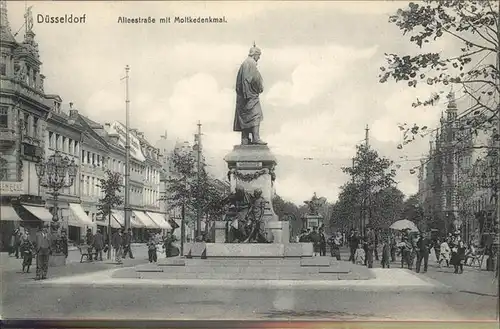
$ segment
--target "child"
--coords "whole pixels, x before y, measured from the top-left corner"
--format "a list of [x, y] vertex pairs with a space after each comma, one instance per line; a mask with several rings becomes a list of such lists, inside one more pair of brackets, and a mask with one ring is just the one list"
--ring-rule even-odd
[[365, 252], [362, 244], [358, 244], [358, 248], [356, 250], [354, 258], [355, 260], [355, 264], [362, 265], [366, 264], [365, 263]]
[[390, 268], [391, 248], [390, 244], [387, 238], [383, 241], [382, 253], [381, 264], [383, 268]]
[[25, 273], [29, 273], [30, 271], [29, 270], [32, 263], [33, 254], [34, 250], [34, 247], [29, 238], [27, 234], [23, 235], [22, 240], [20, 245], [20, 249], [23, 260], [22, 265], [22, 272]]
[[150, 238], [147, 244], [148, 248], [148, 253], [149, 261], [150, 263], [155, 262], [156, 264], [157, 260], [157, 246], [155, 241], [153, 237], [150, 237]]

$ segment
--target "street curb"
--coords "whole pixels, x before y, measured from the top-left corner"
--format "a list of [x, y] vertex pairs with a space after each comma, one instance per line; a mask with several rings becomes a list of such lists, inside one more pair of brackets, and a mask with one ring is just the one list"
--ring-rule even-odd
[[278, 290], [283, 289], [306, 290], [340, 290], [344, 291], [385, 292], [405, 293], [412, 292], [421, 292], [445, 294], [453, 291], [450, 287], [427, 285], [395, 285], [391, 286], [375, 283], [362, 285], [343, 281], [342, 284], [334, 284], [340, 282], [337, 280], [333, 281], [291, 280], [203, 280], [199, 279], [183, 280], [174, 279], [170, 280], [127, 279], [118, 279], [108, 280], [104, 279], [97, 282], [55, 282], [41, 281], [27, 282], [26, 285], [37, 285], [41, 288], [50, 288], [89, 287], [96, 288], [100, 287], [117, 288], [131, 288], [144, 287], [157, 288], [182, 287], [198, 289], [204, 288], [245, 289], [274, 289]]

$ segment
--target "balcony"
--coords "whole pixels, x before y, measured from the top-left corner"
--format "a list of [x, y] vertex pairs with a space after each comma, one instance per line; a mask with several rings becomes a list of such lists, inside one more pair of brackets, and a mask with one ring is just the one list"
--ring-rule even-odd
[[81, 165], [82, 171], [81, 169], [82, 173], [90, 173], [104, 177], [105, 173], [105, 168], [101, 166], [97, 166], [92, 164], [83, 164]]
[[12, 144], [16, 142], [17, 138], [17, 134], [14, 129], [4, 128], [0, 128], [0, 140], [2, 144]]

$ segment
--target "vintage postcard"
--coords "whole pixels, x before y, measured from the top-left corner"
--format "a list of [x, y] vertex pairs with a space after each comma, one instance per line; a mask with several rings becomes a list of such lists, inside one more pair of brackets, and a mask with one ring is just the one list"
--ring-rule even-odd
[[254, 326], [309, 326], [314, 320], [329, 328], [422, 327], [438, 320], [442, 327], [484, 328], [498, 325], [500, 134], [500, 10], [498, 1], [423, 0], [419, 1], [1, 1], [0, 185], [1, 217], [1, 316], [9, 327], [72, 327], [71, 321], [83, 321], [87, 327], [139, 326], [166, 321], [198, 320], [197, 327], [249, 326], [249, 322], [209, 322], [255, 320]]

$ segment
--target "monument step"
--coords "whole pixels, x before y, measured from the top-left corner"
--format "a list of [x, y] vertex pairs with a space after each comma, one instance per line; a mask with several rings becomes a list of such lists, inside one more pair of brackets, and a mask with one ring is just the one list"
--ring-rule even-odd
[[[169, 273], [165, 272], [161, 273], [143, 272], [145, 273], [139, 273], [139, 279], [145, 279], [164, 280], [168, 279], [183, 280], [194, 279], [217, 280], [358, 280], [369, 279], [369, 277], [364, 277], [358, 274], [315, 274], [293, 273], [261, 273], [257, 275], [250, 273], [244, 273], [236, 275], [233, 273]], [[138, 277], [134, 275], [133, 278]]]
[[234, 266], [265, 265], [269, 266], [274, 265], [287, 265], [300, 266], [300, 259], [288, 258], [209, 258], [205, 259], [186, 259], [186, 266], [197, 265], [209, 265]]
[[[254, 275], [259, 275], [262, 273], [292, 273], [315, 274], [321, 273], [318, 268], [310, 268], [290, 267], [286, 268], [266, 267], [200, 267], [177, 267], [167, 268], [158, 266], [157, 268], [137, 268], [136, 271], [141, 273], [148, 272], [156, 273], [154, 272], [177, 273], [229, 273], [238, 274], [248, 273]], [[338, 271], [332, 271], [330, 273], [337, 273]]]

